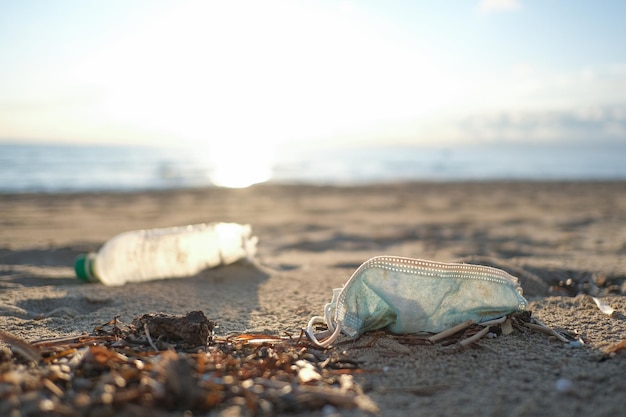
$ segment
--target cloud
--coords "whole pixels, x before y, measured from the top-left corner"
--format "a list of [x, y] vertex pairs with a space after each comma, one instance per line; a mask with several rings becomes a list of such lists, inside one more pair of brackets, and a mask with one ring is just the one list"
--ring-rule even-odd
[[583, 144], [601, 143], [626, 144], [626, 105], [601, 106], [584, 107], [567, 110], [543, 111], [512, 111], [470, 115], [448, 125], [455, 127], [447, 133], [454, 133], [457, 141], [469, 143], [499, 143], [544, 144], [556, 143]]
[[478, 6], [478, 11], [485, 14], [499, 12], [508, 12], [518, 10], [523, 6], [519, 0], [481, 0]]

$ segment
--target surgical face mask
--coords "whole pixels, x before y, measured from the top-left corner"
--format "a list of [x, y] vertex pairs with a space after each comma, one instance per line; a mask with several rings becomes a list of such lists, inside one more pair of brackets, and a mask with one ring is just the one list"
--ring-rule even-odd
[[[383, 256], [372, 258], [361, 265], [343, 287], [334, 290], [332, 301], [325, 306], [325, 317], [313, 317], [307, 327], [307, 333], [313, 342], [323, 347], [330, 346], [341, 332], [354, 338], [368, 331], [385, 328], [396, 334], [404, 334], [442, 331], [469, 320], [479, 323], [499, 318], [511, 313], [525, 310], [527, 306], [517, 279], [504, 271], [491, 267], [466, 264], [434, 262], [408, 258]], [[324, 322], [328, 327], [328, 331], [314, 335], [313, 325]]]

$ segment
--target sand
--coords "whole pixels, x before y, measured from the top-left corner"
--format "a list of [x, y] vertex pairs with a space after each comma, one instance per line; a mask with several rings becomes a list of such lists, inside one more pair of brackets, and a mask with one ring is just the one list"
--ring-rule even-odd
[[[245, 189], [207, 189], [133, 193], [0, 195], [0, 328], [28, 340], [84, 333], [118, 315], [125, 321], [148, 312], [181, 314], [200, 309], [219, 323], [218, 334], [261, 332], [298, 335], [311, 316], [319, 314], [335, 288], [341, 286], [362, 262], [376, 255], [393, 255], [442, 261], [464, 260], [499, 266], [519, 277], [534, 316], [553, 328], [580, 333], [586, 345], [573, 349], [543, 334], [521, 331], [480, 342], [477, 346], [451, 355], [438, 346], [411, 346], [385, 334], [366, 335], [336, 348], [339, 354], [357, 361], [367, 372], [354, 376], [383, 416], [423, 415], [428, 416], [616, 416], [626, 410], [626, 354], [607, 355], [607, 349], [626, 339], [626, 182], [586, 183], [471, 182], [467, 183], [418, 183], [347, 187], [261, 185]], [[114, 288], [76, 281], [72, 267], [75, 255], [96, 249], [115, 234], [126, 231], [216, 221], [249, 223], [260, 240], [256, 265], [240, 264], [213, 269], [191, 278], [157, 281]], [[611, 316], [602, 313], [588, 294], [597, 295], [617, 311]], [[359, 410], [339, 410], [344, 414], [359, 415]]]

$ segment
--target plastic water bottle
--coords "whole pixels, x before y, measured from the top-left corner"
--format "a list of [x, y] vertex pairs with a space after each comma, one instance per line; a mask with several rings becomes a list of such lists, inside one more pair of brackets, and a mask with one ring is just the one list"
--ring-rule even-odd
[[85, 281], [102, 283], [109, 286], [119, 286], [127, 283], [169, 278], [190, 277], [208, 268], [230, 264], [244, 258], [252, 260], [256, 252], [257, 237], [252, 236], [251, 226], [232, 223], [209, 223], [177, 227], [132, 231], [119, 234], [105, 243], [98, 252], [80, 255], [75, 261], [75, 270], [78, 278]]

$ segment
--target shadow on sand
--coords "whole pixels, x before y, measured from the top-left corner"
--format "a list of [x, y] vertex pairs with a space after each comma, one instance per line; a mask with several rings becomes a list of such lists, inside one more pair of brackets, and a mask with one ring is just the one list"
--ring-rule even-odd
[[144, 313], [159, 312], [174, 314], [184, 314], [194, 310], [202, 310], [208, 317], [217, 321], [224, 330], [242, 331], [251, 325], [251, 313], [259, 309], [258, 289], [261, 284], [268, 279], [269, 275], [252, 264], [244, 262], [208, 269], [192, 277], [160, 280], [129, 284], [118, 287], [109, 287], [96, 283], [84, 283], [74, 277], [73, 264], [76, 256], [92, 248], [87, 247], [72, 248], [67, 247], [47, 250], [37, 249], [14, 251], [4, 249], [0, 251], [0, 289], [4, 293], [0, 313], [18, 318], [43, 320], [53, 318], [58, 320], [89, 317], [106, 322], [116, 316], [123, 316], [123, 320], [129, 320]]

